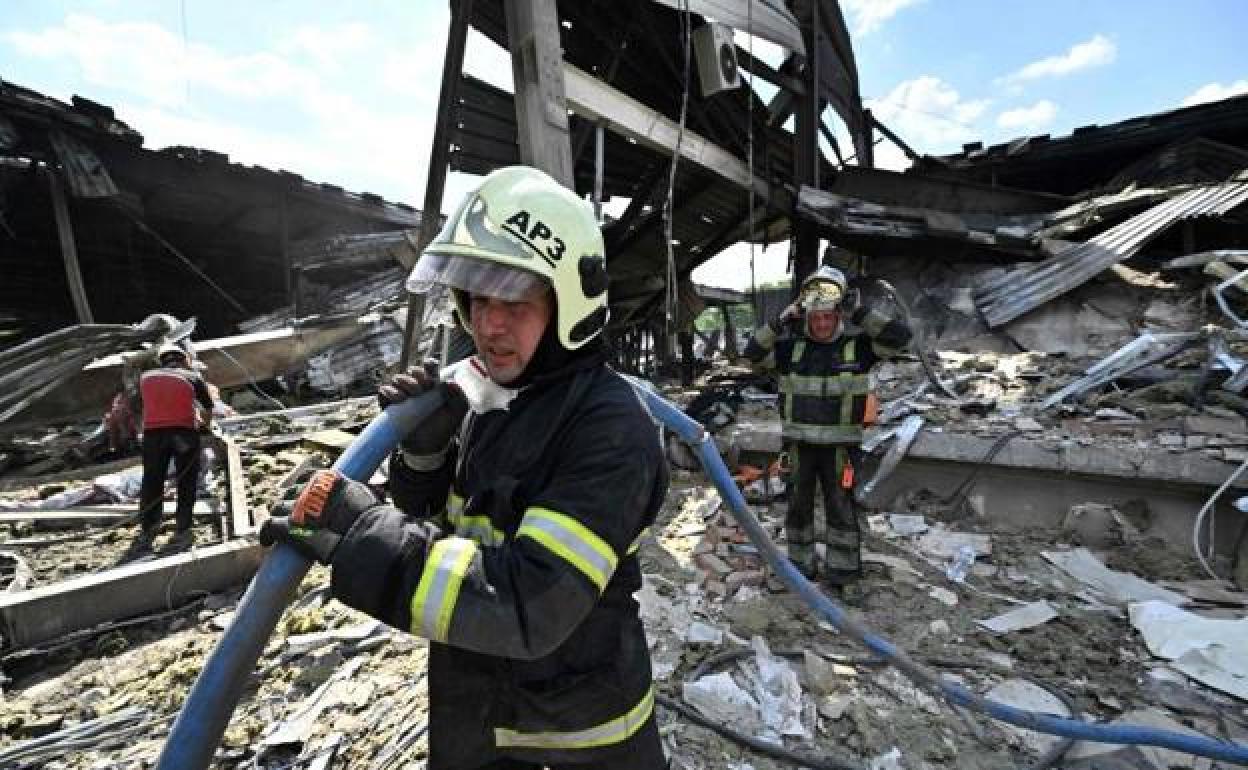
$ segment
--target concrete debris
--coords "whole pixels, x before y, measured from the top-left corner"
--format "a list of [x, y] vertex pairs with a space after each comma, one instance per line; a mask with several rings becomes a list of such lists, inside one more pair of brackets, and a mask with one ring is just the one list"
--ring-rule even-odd
[[[1170, 750], [1151, 747], [1129, 747], [1125, 749], [1117, 745], [1083, 742], [1077, 742], [1066, 755], [1069, 759], [1075, 761], [1092, 760], [1093, 764], [1081, 764], [1076, 766], [1089, 768], [1103, 766], [1112, 761], [1121, 753], [1125, 757], [1130, 757], [1128, 766], [1153, 770], [1171, 770], [1175, 768], [1189, 768], [1193, 770], [1212, 770], [1214, 764], [1212, 760]], [[1191, 735], [1200, 735], [1201, 731], [1188, 727], [1164, 713], [1154, 709], [1142, 709], [1128, 712], [1113, 720], [1110, 724], [1121, 725], [1129, 724], [1168, 730]]]
[[[1136, 723], [1230, 737], [1248, 736], [1248, 527], [1230, 499], [1248, 500], [1248, 479], [1230, 479], [1237, 463], [1248, 461], [1248, 315], [1242, 204], [1248, 199], [1241, 148], [1196, 144], [1201, 121], [1190, 116], [1215, 107], [1186, 108], [1184, 139], [1130, 144], [1152, 149], [1106, 153], [1108, 127], [917, 160], [914, 174], [845, 166], [817, 190], [765, 169], [770, 211], [794, 211], [835, 248], [870, 259], [871, 273], [897, 286], [923, 342], [921, 357], [884, 362], [874, 372], [882, 409], [868, 432], [856, 490], [864, 526], [863, 577], [853, 592], [861, 620], [919, 659], [974, 690], [1022, 708], [1065, 713], [1033, 676], [1069, 695], [1096, 722]], [[465, 341], [452, 332], [446, 295], [430, 295], [422, 318], [407, 318], [402, 285], [415, 249], [419, 213], [286, 179], [308, 239], [289, 243], [291, 291], [266, 296], [253, 310], [200, 316], [214, 335], [240, 333], [203, 342], [209, 377], [239, 414], [217, 420], [236, 452], [246, 487], [232, 486], [250, 530], [221, 514], [232, 497], [218, 474], [205, 478], [194, 551], [126, 558], [139, 473], [124, 451], [115, 465], [96, 466], [102, 413], [128, 364], [162, 341], [186, 338], [192, 324], [157, 315], [134, 326], [73, 325], [0, 352], [0, 766], [76, 769], [148, 766], [262, 551], [246, 537], [282, 491], [305, 471], [327, 465], [378, 412], [373, 390], [401, 355], [405, 327], [419, 327], [418, 349], [451, 360]], [[637, 596], [658, 691], [682, 699], [713, 721], [788, 747], [852, 757], [852, 764], [880, 769], [1026, 766], [1053, 744], [1054, 738], [970, 723], [892, 670], [883, 671], [843, 634], [833, 633], [775, 576], [702, 475], [694, 453], [673, 437], [666, 438], [673, 488], [638, 552], [644, 574]], [[658, 220], [641, 207], [604, 227], [608, 243], [629, 243], [613, 258], [611, 332], [627, 371], [680, 373], [681, 386], [664, 391], [707, 429], [765, 530], [783, 548], [788, 472], [776, 384], [734, 362], [751, 327], [773, 319], [792, 299], [787, 285], [748, 294], [694, 286], [686, 279], [697, 263], [741, 234], [723, 224], [744, 221], [744, 209], [686, 226], [727, 199], [717, 186], [680, 182], [704, 198], [677, 211], [682, 323], [711, 303], [719, 325], [666, 332], [655, 303], [665, 282], [650, 274]], [[327, 600], [327, 573], [319, 567], [304, 582], [259, 663], [254, 691], [249, 690], [227, 732], [217, 761], [228, 767], [365, 767], [415, 765], [426, 755], [428, 645]], [[97, 155], [86, 124], [130, 137], [119, 121], [0, 88], [0, 107], [17, 98], [41, 115], [49, 112], [88, 121], [49, 145], [75, 195], [111, 195], [128, 181], [109, 155]], [[771, 768], [774, 764], [660, 707], [657, 716], [674, 767]], [[1211, 763], [1166, 751], [1081, 744], [1062, 765], [1076, 767], [1211, 767]], [[1198, 537], [1216, 580], [1192, 559], [1195, 513], [1225, 483]], [[240, 173], [229, 161], [184, 147], [165, 160], [208, 164], [226, 176]], [[464, 80], [465, 126], [478, 119], [474, 105], [502, 96]], [[608, 169], [650, 147], [611, 140]], [[1141, 126], [1115, 128], [1136, 139], [1168, 116], [1151, 116]], [[0, 139], [32, 127], [0, 116]], [[763, 238], [783, 237], [788, 221], [768, 222]], [[324, 212], [305, 207], [315, 197], [337, 201]], [[316, 220], [342, 222], [343, 232], [317, 230]], [[255, 218], [241, 200], [232, 222]], [[263, 232], [267, 255], [282, 241]]]
[[682, 685], [682, 698], [707, 717], [732, 728], [752, 735], [758, 733], [763, 727], [759, 704], [753, 696], [739, 685], [729, 672], [719, 672]]
[[[1003, 680], [984, 693], [985, 697], [1020, 709], [1068, 717], [1073, 716], [1065, 704], [1053, 694], [1044, 688], [1026, 679], [1011, 678]], [[1035, 753], [1045, 752], [1062, 739], [1058, 737], [1006, 724], [1003, 728]]]
[[722, 630], [701, 621], [694, 621], [688, 628], [686, 640], [689, 644], [706, 644], [718, 646], [723, 643], [724, 635]]
[[894, 442], [879, 464], [875, 473], [870, 480], [855, 489], [855, 497], [860, 501], [868, 500], [877, 486], [891, 475], [907, 452], [923, 428], [924, 418], [918, 415], [912, 415], [905, 418], [896, 430]]
[[[296, 745], [301, 746], [310, 739], [324, 711], [351, 698], [351, 681], [365, 661], [357, 658], [338, 666], [331, 676], [308, 697], [291, 717], [271, 725], [260, 741], [261, 746], [268, 747]], [[371, 695], [372, 687], [367, 685], [367, 692]], [[357, 684], [356, 689], [366, 686]]]
[[[783, 659], [772, 654], [764, 638], [756, 636], [751, 639], [751, 646], [755, 653], [754, 661], [758, 675], [750, 677], [754, 685], [754, 696], [759, 705], [765, 727], [779, 735], [803, 739], [810, 737], [810, 729], [803, 722], [805, 711], [803, 704], [803, 694], [796, 671]], [[746, 666], [746, 671], [754, 672]]]
[[1098, 503], [1081, 503], [1071, 507], [1062, 522], [1061, 529], [1075, 543], [1090, 548], [1103, 548], [1141, 536], [1139, 532], [1123, 514], [1111, 506]]
[[909, 514], [887, 513], [868, 517], [868, 522], [871, 530], [885, 537], [905, 537], [923, 534], [930, 529], [925, 517], [920, 514]]
[[905, 767], [902, 762], [903, 755], [898, 748], [893, 747], [886, 753], [876, 757], [871, 758], [868, 764], [869, 770], [904, 770]]

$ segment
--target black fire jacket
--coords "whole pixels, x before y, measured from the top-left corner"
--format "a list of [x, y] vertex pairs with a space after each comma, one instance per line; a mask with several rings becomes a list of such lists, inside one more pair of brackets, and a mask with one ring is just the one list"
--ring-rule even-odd
[[[339, 545], [333, 563], [334, 596], [394, 626], [430, 638], [430, 767], [456, 767], [483, 758], [508, 756], [540, 764], [583, 762], [628, 751], [630, 740], [652, 715], [654, 698], [647, 646], [633, 593], [642, 585], [636, 545], [662, 505], [668, 480], [658, 432], [627, 382], [601, 363], [559, 379], [523, 389], [507, 409], [467, 416], [455, 450], [441, 471], [413, 472], [398, 455], [391, 463], [391, 494], [400, 509], [382, 505], [365, 513]], [[429, 521], [436, 521], [446, 536], [431, 539]]]

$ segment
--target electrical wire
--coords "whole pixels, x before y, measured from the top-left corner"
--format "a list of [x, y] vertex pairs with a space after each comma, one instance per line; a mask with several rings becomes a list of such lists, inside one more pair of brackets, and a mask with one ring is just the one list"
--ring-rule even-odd
[[1215, 572], [1200, 547], [1200, 533], [1206, 517], [1210, 519], [1208, 548], [1209, 552], [1209, 559], [1213, 557], [1215, 549], [1214, 530], [1214, 517], [1212, 513], [1215, 503], [1220, 497], [1248, 468], [1248, 459], [1239, 467], [1213, 494], [1204, 504], [1196, 517], [1193, 527], [1192, 540], [1195, 556], [1207, 574], [1213, 579], [1217, 580], [1221, 579]]
[[679, 9], [683, 53], [682, 94], [677, 136], [669, 172], [669, 184], [663, 211], [664, 234], [667, 260], [666, 267], [665, 308], [665, 332], [669, 336], [674, 332], [673, 326], [676, 320], [674, 312], [679, 298], [677, 280], [673, 239], [673, 215], [676, 173], [681, 152], [686, 122], [690, 87], [690, 69], [691, 41], [689, 0], [680, 0]]
[[277, 406], [279, 410], [287, 410], [287, 406], [265, 392], [259, 386], [254, 374], [223, 347], [215, 350], [237, 366], [248, 379], [251, 389]]
[[247, 317], [252, 314], [189, 259], [163, 237], [130, 211], [119, 204], [115, 207], [126, 216], [138, 227], [154, 239], [162, 246], [186, 265], [193, 272], [215, 290], [238, 311]]
[[[751, 302], [756, 317], [758, 312], [756, 299], [755, 244], [755, 232], [754, 215], [755, 211], [754, 168], [754, 126], [753, 109], [755, 97], [753, 66], [749, 71], [747, 102], [747, 136], [748, 194], [748, 237], [751, 284]], [[747, 0], [747, 30], [749, 30], [748, 51], [752, 61], [754, 60], [754, 36], [752, 20], [753, 0]]]

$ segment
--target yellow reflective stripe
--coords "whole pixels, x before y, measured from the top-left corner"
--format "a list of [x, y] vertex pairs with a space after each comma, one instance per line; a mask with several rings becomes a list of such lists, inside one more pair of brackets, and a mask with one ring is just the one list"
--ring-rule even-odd
[[652, 716], [654, 705], [654, 691], [652, 686], [641, 701], [626, 714], [588, 729], [564, 732], [541, 732], [531, 733], [497, 727], [494, 732], [496, 748], [574, 749], [585, 749], [620, 743], [635, 734]]
[[469, 538], [487, 546], [495, 546], [502, 545], [506, 538], [505, 533], [493, 526], [492, 520], [486, 516], [461, 516], [455, 524], [455, 534], [459, 536]]
[[805, 338], [799, 338], [795, 343], [792, 350], [790, 362], [792, 364], [797, 364], [802, 358], [806, 348], [806, 342]]
[[863, 431], [861, 425], [824, 425], [786, 422], [783, 426], [783, 434], [784, 438], [797, 441], [805, 441], [818, 444], [857, 443], [861, 441]]
[[433, 544], [410, 604], [411, 632], [434, 641], [445, 642], [448, 636], [450, 624], [463, 579], [478, 550], [477, 544], [473, 540], [457, 537], [448, 537], [437, 541]]
[[616, 568], [618, 559], [612, 548], [604, 541], [574, 518], [541, 507], [530, 507], [526, 512], [515, 537], [529, 537], [574, 566], [589, 578], [601, 591], [605, 588]]
[[627, 554], [630, 555], [635, 554], [639, 549], [642, 541], [651, 531], [651, 527], [645, 527], [639, 534], [630, 545], [627, 550]]
[[447, 520], [456, 535], [474, 540], [486, 546], [495, 546], [503, 544], [506, 538], [505, 532], [493, 526], [492, 520], [487, 516], [465, 516], [465, 502], [463, 498], [453, 492], [448, 496], [447, 509]]
[[[854, 400], [852, 387], [854, 378], [862, 376], [846, 372], [840, 375], [840, 382], [841, 392], [847, 396], [841, 399], [841, 424], [853, 424], [853, 408]], [[856, 359], [856, 338], [851, 338], [843, 349], [842, 357], [844, 362], [852, 364]], [[867, 378], [863, 377], [863, 388], [864, 392], [868, 384]]]
[[826, 376], [810, 375], [786, 375], [780, 379], [780, 389], [787, 394], [813, 396], [834, 396], [843, 394], [864, 395], [869, 391], [870, 383], [868, 375], [845, 372], [839, 374]]
[[462, 516], [464, 508], [464, 499], [456, 493], [452, 492], [448, 495], [446, 506], [446, 515], [449, 523], [454, 524], [458, 522]]

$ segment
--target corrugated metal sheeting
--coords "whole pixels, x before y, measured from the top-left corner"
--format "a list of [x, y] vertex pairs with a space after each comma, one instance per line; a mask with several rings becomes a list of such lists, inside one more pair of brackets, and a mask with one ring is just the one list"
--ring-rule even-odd
[[978, 290], [975, 295], [975, 303], [990, 327], [996, 328], [1075, 288], [1116, 263], [1134, 254], [1152, 239], [1176, 222], [1194, 217], [1223, 215], [1248, 200], [1248, 179], [1227, 184], [1196, 188], [1150, 208], [1081, 244], [1074, 245], [1048, 260], [1016, 269]]

